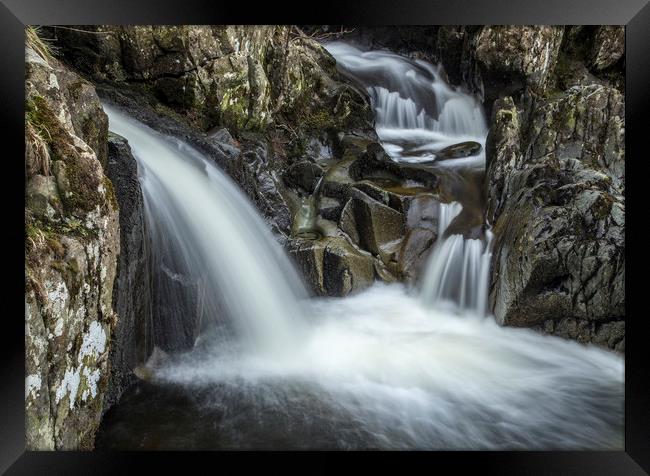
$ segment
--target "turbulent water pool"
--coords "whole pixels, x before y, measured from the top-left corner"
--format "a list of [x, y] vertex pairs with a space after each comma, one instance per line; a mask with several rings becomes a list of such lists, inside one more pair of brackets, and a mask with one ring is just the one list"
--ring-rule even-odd
[[[450, 232], [464, 212], [473, 211], [467, 223], [482, 215], [480, 176], [485, 164], [484, 152], [440, 165], [439, 175], [449, 182], [453, 202], [440, 205], [438, 238], [426, 267], [421, 290], [398, 284], [379, 284], [347, 298], [309, 298], [291, 264], [245, 196], [210, 160], [183, 144], [163, 136], [107, 107], [111, 129], [128, 139], [138, 164], [156, 266], [169, 266], [185, 275], [199, 275], [207, 300], [201, 317], [203, 332], [192, 350], [159, 358], [148, 379], [132, 386], [105, 416], [96, 441], [97, 448], [132, 449], [623, 449], [624, 361], [619, 354], [522, 329], [499, 327], [486, 310], [491, 234], [481, 222], [478, 236]], [[487, 132], [480, 106], [474, 98], [445, 84], [434, 67], [385, 52], [363, 52], [343, 44], [329, 44], [328, 48], [348, 75], [367, 87], [377, 114], [377, 132], [385, 148], [395, 162], [423, 163], [434, 160], [442, 148], [462, 140], [473, 140], [484, 146]], [[172, 310], [175, 325], [182, 326], [186, 310], [174, 304], [175, 295], [159, 289], [158, 308]]]
[[523, 329], [501, 328], [490, 319], [429, 310], [401, 285], [377, 285], [365, 292], [345, 299], [318, 299], [310, 303], [312, 324], [299, 345], [278, 356], [243, 352], [227, 342], [200, 345], [192, 352], [172, 359], [159, 372], [157, 382], [136, 384], [105, 418], [97, 447], [149, 449], [217, 448], [246, 449], [619, 449], [623, 448], [623, 361], [616, 354]]

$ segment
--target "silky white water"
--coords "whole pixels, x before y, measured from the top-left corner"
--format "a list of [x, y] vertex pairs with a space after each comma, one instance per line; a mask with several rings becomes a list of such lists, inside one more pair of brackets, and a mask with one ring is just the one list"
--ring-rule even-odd
[[[138, 163], [139, 177], [144, 198], [148, 230], [152, 242], [153, 266], [160, 266], [173, 282], [194, 277], [199, 283], [198, 288], [202, 318], [208, 319], [224, 315], [236, 329], [240, 341], [262, 352], [283, 352], [294, 345], [299, 336], [300, 323], [304, 313], [301, 302], [307, 294], [291, 263], [275, 241], [267, 225], [238, 187], [211, 162], [189, 146], [162, 136], [146, 126], [105, 105], [110, 130], [126, 138]], [[178, 314], [178, 328], [182, 327], [184, 317], [196, 311], [179, 306], [172, 311]]]
[[[328, 42], [324, 46], [336, 60], [343, 73], [365, 88], [369, 95], [375, 112], [376, 130], [386, 152], [396, 161], [411, 162], [427, 162], [435, 159], [435, 153], [448, 146], [466, 141], [476, 141], [484, 147], [488, 130], [481, 104], [472, 96], [448, 84], [442, 77], [440, 67], [421, 60], [412, 60], [388, 51], [363, 51], [345, 42]], [[449, 166], [484, 162], [485, 156], [482, 151], [474, 157], [450, 162]]]
[[467, 239], [458, 233], [445, 237], [445, 231], [453, 219], [458, 216], [462, 209], [461, 205], [455, 201], [448, 204], [441, 202], [438, 225], [438, 238], [426, 263], [424, 276], [420, 285], [420, 292], [424, 304], [429, 307], [456, 307], [465, 313], [471, 313], [480, 316], [487, 316], [487, 294], [491, 256], [492, 232], [487, 230], [483, 239]]
[[[224, 316], [235, 326], [238, 338], [208, 327], [191, 351], [173, 354], [156, 372], [153, 386], [139, 386], [116, 408], [104, 437], [120, 448], [395, 449], [623, 449], [624, 361], [619, 354], [526, 330], [499, 327], [486, 313], [490, 252], [488, 231], [483, 239], [466, 239], [461, 235], [444, 236], [444, 232], [463, 209], [459, 203], [441, 204], [438, 224], [440, 238], [434, 246], [419, 293], [400, 284], [376, 284], [364, 292], [344, 298], [305, 298], [302, 284], [247, 198], [205, 157], [182, 144], [164, 137], [107, 107], [111, 130], [127, 138], [138, 161], [153, 245], [162, 250], [161, 265], [169, 261], [185, 275], [200, 276], [210, 296], [202, 314]], [[484, 143], [485, 124], [472, 99], [439, 83], [436, 69], [386, 52], [350, 53], [352, 47], [328, 44], [338, 60], [383, 82], [375, 94], [378, 134], [396, 160], [425, 160], [446, 143], [470, 139]], [[482, 156], [448, 162], [482, 165]], [[414, 156], [413, 141], [422, 148]]]

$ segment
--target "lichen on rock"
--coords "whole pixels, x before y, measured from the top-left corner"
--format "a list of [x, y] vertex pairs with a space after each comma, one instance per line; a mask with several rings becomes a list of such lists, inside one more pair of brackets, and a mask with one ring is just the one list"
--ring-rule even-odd
[[[107, 121], [93, 87], [54, 58], [43, 57], [27, 46], [26, 53], [26, 123], [38, 133], [42, 146], [27, 152], [26, 255], [26, 394], [27, 448], [32, 449], [92, 449], [102, 409], [101, 394], [106, 383], [110, 331], [115, 321], [112, 305], [112, 287], [119, 248], [117, 210], [110, 183], [103, 173], [101, 160], [105, 155]], [[30, 167], [30, 164], [49, 162], [49, 167]]]

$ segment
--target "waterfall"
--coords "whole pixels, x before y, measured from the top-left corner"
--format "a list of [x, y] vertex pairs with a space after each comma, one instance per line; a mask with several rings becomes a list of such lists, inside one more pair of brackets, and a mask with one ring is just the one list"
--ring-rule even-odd
[[146, 221], [151, 242], [151, 271], [154, 281], [154, 319], [166, 318], [165, 335], [153, 336], [174, 349], [173, 338], [193, 333], [186, 328], [199, 326], [203, 329], [211, 325], [221, 329], [234, 328], [238, 342], [262, 352], [282, 352], [296, 344], [302, 319], [301, 301], [308, 296], [296, 272], [264, 222], [243, 193], [215, 164], [187, 144], [164, 137], [148, 127], [126, 116], [112, 107], [105, 105], [110, 130], [126, 138], [138, 165], [138, 172], [145, 203]]
[[440, 204], [438, 239], [428, 260], [421, 287], [421, 296], [425, 305], [430, 307], [444, 305], [450, 303], [458, 305], [460, 309], [480, 316], [487, 315], [487, 294], [491, 253], [492, 232], [488, 230], [484, 240], [478, 239], [467, 239], [456, 233], [445, 238], [444, 234], [452, 220], [459, 214], [462, 208], [459, 203], [453, 202], [449, 204]]

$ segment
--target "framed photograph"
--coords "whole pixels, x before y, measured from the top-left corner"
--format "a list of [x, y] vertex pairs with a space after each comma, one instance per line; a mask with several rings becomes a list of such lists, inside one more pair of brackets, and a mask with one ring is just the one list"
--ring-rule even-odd
[[630, 241], [643, 241], [641, 199], [645, 150], [650, 9], [644, 0], [541, 2], [366, 2], [296, 10], [275, 4], [271, 13], [245, 5], [198, 2], [47, 2], [10, 0], [0, 8], [4, 53], [3, 122], [10, 175], [24, 173], [22, 196], [18, 179], [8, 180], [7, 230], [25, 253], [7, 252], [8, 269], [24, 270], [24, 286], [8, 278], [7, 300], [24, 309], [24, 320], [6, 316], [1, 469], [9, 474], [109, 474], [161, 469], [186, 472], [188, 462], [212, 465], [248, 463], [280, 454], [290, 459], [306, 453], [323, 461], [322, 470], [350, 455], [389, 462], [502, 474], [643, 475], [650, 471], [650, 419], [642, 295], [627, 288], [643, 281], [642, 252], [630, 253]]

